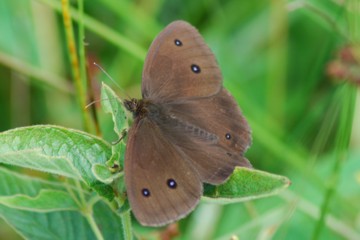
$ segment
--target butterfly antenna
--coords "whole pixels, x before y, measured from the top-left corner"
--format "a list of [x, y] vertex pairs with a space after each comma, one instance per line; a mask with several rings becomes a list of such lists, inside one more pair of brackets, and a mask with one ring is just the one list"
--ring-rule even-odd
[[[120, 85], [105, 71], [100, 65], [95, 62], [93, 64], [101, 70], [112, 82], [113, 83], [117, 86], [119, 90], [129, 98], [129, 97]], [[92, 104], [94, 103], [90, 103], [90, 105]]]
[[98, 99], [100, 100], [95, 100], [86, 105], [85, 108], [86, 109], [93, 105], [93, 104], [98, 103], [104, 100], [102, 99]]

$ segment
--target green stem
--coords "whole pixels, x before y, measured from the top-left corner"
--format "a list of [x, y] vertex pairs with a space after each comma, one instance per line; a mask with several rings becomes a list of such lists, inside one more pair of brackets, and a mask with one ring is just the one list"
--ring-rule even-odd
[[[351, 132], [353, 124], [352, 124], [355, 107], [356, 90], [349, 85], [345, 85], [343, 91], [343, 96], [345, 96], [343, 100], [341, 108], [342, 110], [340, 117], [340, 125], [338, 129], [335, 153], [335, 161], [331, 175], [329, 181], [329, 186], [325, 194], [324, 202], [321, 207], [320, 217], [318, 221], [313, 234], [312, 239], [319, 239], [322, 229], [325, 224], [325, 220], [333, 195], [336, 191], [337, 186], [339, 181], [339, 177], [341, 170], [342, 162], [347, 158], [348, 152], [348, 148], [350, 140]], [[337, 99], [334, 100], [337, 101]]]
[[90, 211], [85, 214], [84, 215], [88, 222], [95, 235], [98, 240], [102, 240], [105, 238], [102, 235], [102, 234], [91, 213], [91, 211]]
[[85, 108], [86, 104], [86, 94], [85, 85], [82, 81], [81, 75], [79, 67], [79, 61], [77, 55], [75, 40], [73, 32], [71, 15], [70, 12], [69, 0], [62, 0], [61, 2], [65, 33], [66, 35], [68, 55], [70, 59], [71, 64], [72, 76], [73, 80], [75, 83], [76, 90], [76, 94], [81, 110], [84, 129], [89, 132], [91, 128], [91, 122], [90, 117], [88, 113]]
[[80, 74], [81, 78], [82, 86], [86, 86], [86, 81], [87, 77], [86, 70], [85, 51], [84, 45], [85, 33], [83, 21], [83, 11], [84, 5], [83, 0], [78, 0], [78, 5], [79, 7], [78, 11], [79, 15], [78, 26], [79, 30], [78, 31], [79, 36], [78, 40], [79, 52]]
[[101, 201], [101, 197], [98, 195], [96, 195], [90, 199], [87, 203], [88, 207], [94, 208], [93, 207], [97, 202]]
[[123, 213], [122, 212], [121, 216], [124, 232], [124, 239], [128, 240], [132, 240], [133, 238], [132, 231], [131, 218], [130, 211], [127, 211]]

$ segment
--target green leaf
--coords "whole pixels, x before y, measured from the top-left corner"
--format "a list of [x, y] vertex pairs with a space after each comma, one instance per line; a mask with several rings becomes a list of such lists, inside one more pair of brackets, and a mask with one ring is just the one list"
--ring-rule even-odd
[[111, 156], [111, 148], [109, 144], [102, 140], [94, 136], [76, 130], [63, 128], [62, 127], [46, 125], [35, 126], [19, 128], [0, 133], [0, 163], [8, 164], [37, 170], [82, 180], [101, 194], [109, 199], [113, 199], [113, 192], [111, 187], [97, 180], [91, 170], [93, 164], [100, 163], [104, 164]]
[[[64, 188], [64, 185], [54, 182], [47, 181], [23, 175], [1, 168], [0, 169], [0, 217], [4, 219], [8, 223], [25, 239], [97, 239], [92, 228], [89, 224], [88, 218], [84, 217], [84, 213], [80, 212], [80, 208], [73, 209], [73, 203], [66, 194], [66, 190], [73, 187]], [[104, 239], [123, 239], [123, 229], [120, 216], [113, 211], [106, 203], [100, 200], [93, 207], [92, 217], [100, 230]], [[12, 204], [4, 204], [3, 199], [13, 200], [6, 203], [12, 202]], [[90, 196], [89, 193], [83, 192], [86, 196], [86, 200]], [[28, 209], [24, 206], [33, 207]], [[70, 209], [63, 209], [67, 206]], [[61, 202], [66, 199], [66, 203]], [[56, 197], [62, 197], [58, 200]], [[42, 202], [44, 206], [39, 205]], [[24, 207], [25, 211], [20, 209]]]
[[105, 112], [111, 114], [114, 124], [114, 130], [117, 134], [118, 136], [122, 136], [124, 132], [128, 127], [128, 123], [126, 113], [126, 109], [125, 109], [123, 104], [120, 100], [119, 98], [111, 88], [104, 83], [102, 83], [101, 95], [102, 103], [102, 107]]
[[[111, 114], [114, 125], [114, 131], [119, 136], [119, 140], [125, 137], [127, 129], [129, 128], [128, 121], [125, 108], [119, 97], [116, 94], [109, 86], [102, 82], [101, 96], [102, 102], [102, 107], [105, 112]], [[117, 164], [124, 166], [124, 160], [125, 144], [121, 141], [112, 146], [112, 156], [106, 165], [111, 166]]]
[[119, 178], [119, 177], [123, 176], [123, 171], [119, 172], [112, 172], [108, 166], [100, 164], [94, 164], [92, 170], [94, 174], [95, 177], [100, 181], [106, 184], [111, 184], [114, 180]]
[[239, 167], [236, 167], [233, 173], [228, 180], [228, 181], [221, 185], [215, 186], [206, 184], [204, 188], [204, 199], [208, 201], [215, 201], [220, 203], [224, 203], [241, 202], [254, 199], [265, 197], [277, 194], [282, 190], [288, 187], [291, 183], [289, 179], [283, 176], [272, 174], [265, 172], [257, 170]]
[[64, 210], [77, 210], [79, 207], [69, 193], [61, 191], [51, 190], [41, 190], [36, 197], [32, 197], [25, 195], [21, 194], [12, 196], [0, 196], [0, 204], [10, 207], [25, 210], [31, 211], [44, 212]]

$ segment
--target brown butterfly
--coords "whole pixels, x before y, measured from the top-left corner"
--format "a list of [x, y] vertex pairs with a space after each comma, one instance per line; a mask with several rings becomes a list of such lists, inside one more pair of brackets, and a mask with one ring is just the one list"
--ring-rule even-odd
[[198, 31], [185, 21], [175, 21], [167, 26], [152, 43], [145, 62], [142, 78], [142, 99], [125, 100], [124, 106], [134, 114], [134, 122], [129, 131], [125, 160], [125, 180], [128, 197], [133, 212], [138, 221], [143, 225], [156, 226], [164, 225], [184, 217], [198, 204], [203, 192], [203, 182], [216, 185], [223, 183], [232, 173], [235, 166], [251, 167], [249, 161], [243, 156], [251, 142], [251, 136], [250, 129], [235, 100], [222, 85], [222, 76], [214, 55], [205, 43]]

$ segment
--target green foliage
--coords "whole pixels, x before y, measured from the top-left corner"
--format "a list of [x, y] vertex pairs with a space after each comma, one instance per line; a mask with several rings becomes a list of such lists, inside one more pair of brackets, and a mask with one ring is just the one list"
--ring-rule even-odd
[[223, 201], [225, 203], [237, 202], [246, 201], [262, 197], [273, 195], [288, 187], [290, 182], [286, 177], [275, 175], [260, 171], [244, 168], [236, 168], [226, 183], [218, 186], [206, 185], [204, 191], [204, 196], [209, 198], [209, 200], [213, 199], [219, 203]]
[[[97, 201], [90, 193], [66, 184], [61, 184], [57, 181], [48, 181], [33, 177], [18, 174], [0, 167], [0, 216], [6, 220], [22, 237], [29, 239], [96, 239], [97, 235], [94, 234], [94, 227], [90, 224], [95, 222], [101, 227], [102, 233], [105, 239], [122, 239], [122, 224], [119, 218], [104, 201]], [[81, 202], [77, 195], [73, 194], [78, 194], [82, 196], [87, 203]]]
[[[216, 56], [224, 77], [224, 84], [237, 100], [253, 131], [253, 143], [246, 156], [259, 171], [237, 170], [228, 182], [221, 186], [206, 186], [205, 197], [197, 209], [188, 217], [180, 221], [177, 239], [229, 239], [234, 235], [241, 239], [360, 239], [359, 215], [360, 183], [359, 176], [360, 114], [356, 79], [348, 74], [349, 59], [344, 46], [351, 46], [355, 60], [349, 60], [356, 76], [359, 68], [360, 8], [358, 0], [336, 1], [244, 1], [228, 0], [194, 1], [190, 0], [156, 1], [103, 0], [99, 1], [84, 1], [84, 13], [78, 12], [79, 1], [72, 1], [70, 10], [76, 43], [81, 42], [81, 22], [85, 29], [85, 49], [76, 49], [78, 54], [85, 50], [88, 68], [80, 70], [83, 76], [86, 71], [92, 87], [85, 90], [86, 96], [78, 96], [69, 81], [73, 67], [69, 61], [67, 42], [62, 14], [62, 1], [52, 0], [0, 0], [0, 113], [0, 165], [0, 226], [1, 238], [12, 239], [16, 236], [29, 239], [114, 239], [128, 238], [134, 232], [136, 238], [159, 239], [159, 232], [171, 233], [170, 229], [150, 229], [141, 227], [134, 220], [130, 221], [129, 206], [124, 193], [122, 166], [125, 146], [123, 142], [111, 146], [128, 126], [121, 104], [110, 88], [104, 87], [100, 98], [100, 81], [109, 82], [108, 78], [91, 63], [95, 61], [101, 65], [123, 89], [127, 98], [140, 98], [141, 71], [147, 48], [158, 32], [173, 19], [185, 19], [197, 27]], [[92, 126], [84, 126], [84, 112], [91, 110], [79, 105], [81, 97], [93, 103], [99, 123], [99, 132]], [[270, 175], [262, 171], [288, 176], [292, 183], [288, 190], [277, 193], [289, 183], [286, 177]], [[331, 68], [333, 62], [344, 63], [345, 68]], [[268, 194], [277, 194], [268, 198], [259, 198]], [[97, 107], [100, 100], [104, 111]], [[253, 197], [260, 199], [243, 202]]]
[[37, 125], [39, 126], [25, 127], [1, 133], [0, 162], [3, 163], [33, 169], [40, 171], [83, 180], [91, 187], [95, 188], [102, 195], [110, 199], [113, 199], [113, 193], [109, 187], [96, 180], [91, 171], [93, 164], [98, 163], [105, 163], [111, 156], [111, 149], [109, 145], [102, 140], [90, 135], [76, 130], [66, 129], [61, 127], [46, 125]]

